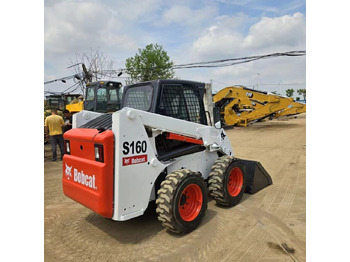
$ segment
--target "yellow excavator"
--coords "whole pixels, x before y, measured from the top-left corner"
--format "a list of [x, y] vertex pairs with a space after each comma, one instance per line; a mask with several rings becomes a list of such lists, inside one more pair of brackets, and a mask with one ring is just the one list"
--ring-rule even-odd
[[287, 108], [281, 111], [276, 113], [274, 116], [276, 118], [278, 118], [284, 116], [290, 116], [306, 112], [306, 104], [294, 101], [293, 101]]
[[[223, 89], [213, 96], [213, 102], [215, 103], [215, 107], [219, 107], [222, 120], [227, 126], [233, 126], [233, 125], [246, 127], [250, 123], [261, 120], [268, 117], [274, 117], [275, 113], [286, 114], [282, 112], [289, 107], [293, 102], [293, 98], [284, 97], [276, 95], [263, 91], [251, 89], [241, 86], [231, 86]], [[292, 110], [296, 110], [296, 107]]]
[[84, 97], [80, 96], [77, 102], [73, 101], [69, 104], [66, 105], [65, 109], [69, 110], [69, 112], [74, 113], [79, 112], [83, 110], [84, 110], [84, 103], [83, 98]]

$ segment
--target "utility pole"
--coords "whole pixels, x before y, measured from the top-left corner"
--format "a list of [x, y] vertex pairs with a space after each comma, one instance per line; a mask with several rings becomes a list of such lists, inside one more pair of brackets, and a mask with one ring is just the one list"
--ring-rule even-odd
[[279, 84], [280, 94], [282, 97], [281, 84], [281, 80], [279, 80]]
[[82, 63], [82, 66], [84, 74], [83, 80], [84, 78], [85, 83], [92, 82], [92, 75], [87, 69], [84, 63]]

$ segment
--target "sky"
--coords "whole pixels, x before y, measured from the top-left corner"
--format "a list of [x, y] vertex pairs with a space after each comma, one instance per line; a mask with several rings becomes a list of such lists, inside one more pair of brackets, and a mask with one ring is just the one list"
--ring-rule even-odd
[[[66, 69], [76, 61], [77, 56], [97, 49], [106, 57], [115, 61], [115, 69], [125, 68], [125, 60], [135, 55], [139, 49], [151, 43], [160, 44], [175, 64], [179, 64], [269, 54], [279, 52], [306, 50], [306, 0], [294, 0], [288, 1], [266, 0], [259, 1], [251, 0], [180, 0], [176, 1], [164, 0], [140, 0], [119, 1], [105, 0], [101, 1], [81, 0], [69, 1], [45, 0], [44, 5], [44, 82], [74, 74], [74, 68]], [[214, 92], [231, 85], [240, 85], [285, 95], [285, 90], [291, 88], [295, 90], [294, 96], [298, 96], [296, 90], [306, 88], [306, 56], [301, 57], [284, 57], [260, 60], [244, 64], [218, 68], [192, 69], [183, 69], [175, 70], [175, 76], [182, 79], [212, 83]], [[44, 91], [62, 92], [74, 84], [73, 79], [66, 83], [58, 82], [44, 85]], [[118, 80], [124, 84], [126, 75], [124, 74]]]

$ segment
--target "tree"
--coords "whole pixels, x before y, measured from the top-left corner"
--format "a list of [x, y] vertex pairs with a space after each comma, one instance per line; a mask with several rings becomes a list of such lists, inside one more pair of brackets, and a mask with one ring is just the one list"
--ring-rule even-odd
[[102, 79], [104, 80], [108, 80], [112, 78], [116, 78], [120, 70], [116, 70], [115, 65], [115, 61], [107, 57], [98, 49], [96, 50], [90, 49], [89, 51], [81, 54], [76, 54], [76, 58], [75, 61], [71, 61], [70, 67], [74, 70], [77, 75], [82, 76], [85, 83], [97, 81]]
[[300, 96], [301, 94], [306, 102], [306, 89], [298, 89], [297, 91]]
[[174, 72], [172, 68], [174, 64], [170, 59], [166, 51], [164, 51], [161, 45], [155, 44], [149, 44], [143, 49], [139, 48], [137, 53], [132, 57], [128, 58], [125, 65], [126, 69], [126, 73], [130, 75], [131, 79], [130, 82], [133, 83], [152, 80], [157, 79], [170, 79], [174, 78]]
[[287, 89], [286, 92], [286, 96], [288, 97], [292, 97], [294, 93], [294, 89]]

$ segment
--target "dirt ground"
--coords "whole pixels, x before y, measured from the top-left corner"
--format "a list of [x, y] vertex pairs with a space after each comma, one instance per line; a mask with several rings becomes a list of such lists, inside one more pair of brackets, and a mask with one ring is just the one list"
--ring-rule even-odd
[[45, 224], [44, 255], [45, 261], [262, 261], [306, 261], [306, 114], [293, 118], [256, 123], [246, 128], [240, 127], [226, 130], [237, 158], [260, 161], [271, 176], [274, 184], [253, 195], [245, 194], [240, 204], [232, 208], [224, 208], [217, 206], [213, 200], [209, 202], [206, 214], [200, 227], [191, 233], [181, 236], [170, 233], [163, 228], [157, 218], [154, 206], [149, 207], [143, 216], [125, 222], [118, 222], [103, 218], [63, 195], [61, 182], [62, 170], [62, 161], [50, 162], [51, 153], [49, 144], [45, 146], [44, 217]]

